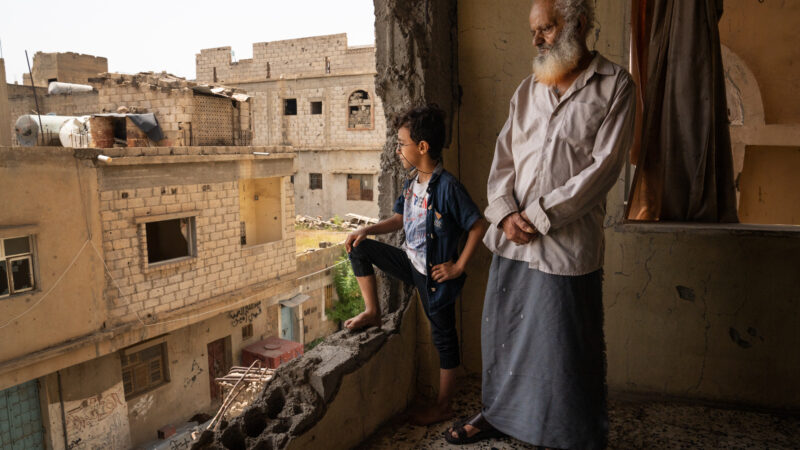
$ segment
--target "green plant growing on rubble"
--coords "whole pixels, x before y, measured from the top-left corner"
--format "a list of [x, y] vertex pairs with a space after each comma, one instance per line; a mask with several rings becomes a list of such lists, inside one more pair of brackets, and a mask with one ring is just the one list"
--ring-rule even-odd
[[331, 218], [330, 221], [331, 222], [337, 226], [341, 226], [342, 225], [344, 221], [340, 216], [336, 215], [333, 215], [335, 216]]
[[346, 253], [344, 253], [334, 268], [334, 283], [339, 301], [332, 308], [325, 311], [328, 318], [336, 321], [341, 324], [346, 320], [357, 315], [365, 310], [365, 306], [363, 298], [355, 276]]

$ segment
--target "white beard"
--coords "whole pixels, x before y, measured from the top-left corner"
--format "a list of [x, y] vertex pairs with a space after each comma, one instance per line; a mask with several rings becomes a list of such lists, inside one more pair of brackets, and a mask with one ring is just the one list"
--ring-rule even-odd
[[534, 59], [533, 64], [533, 70], [537, 81], [550, 86], [554, 85], [566, 75], [578, 66], [582, 53], [582, 47], [578, 36], [576, 27], [569, 26], [564, 28], [550, 49], [545, 53], [540, 52]]

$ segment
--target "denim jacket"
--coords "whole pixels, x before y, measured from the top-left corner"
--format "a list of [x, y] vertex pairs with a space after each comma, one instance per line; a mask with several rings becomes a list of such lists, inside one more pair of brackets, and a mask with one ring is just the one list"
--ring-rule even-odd
[[[454, 301], [465, 283], [466, 273], [457, 278], [440, 283], [435, 282], [431, 277], [431, 271], [433, 266], [449, 261], [456, 262], [459, 256], [459, 242], [462, 235], [469, 230], [481, 216], [480, 212], [461, 183], [451, 174], [443, 169], [440, 163], [435, 170], [430, 179], [427, 190], [429, 195], [426, 219], [426, 236], [427, 294], [431, 315]], [[393, 212], [403, 214], [406, 197], [412, 195], [412, 180], [405, 180], [401, 194], [395, 203]]]

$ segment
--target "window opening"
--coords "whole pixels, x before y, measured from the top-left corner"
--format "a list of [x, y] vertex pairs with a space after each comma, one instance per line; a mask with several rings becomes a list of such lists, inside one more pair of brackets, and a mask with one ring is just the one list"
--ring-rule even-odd
[[167, 365], [167, 352], [166, 343], [163, 342], [138, 351], [132, 352], [124, 350], [121, 353], [122, 377], [126, 400], [130, 398], [164, 384], [169, 381]]
[[373, 201], [373, 175], [355, 174], [347, 174], [347, 200], [366, 201]]
[[371, 101], [368, 93], [363, 90], [357, 90], [350, 95], [348, 102], [348, 129], [368, 129], [372, 128], [372, 122]]
[[284, 99], [284, 115], [288, 116], [291, 115], [297, 115], [297, 100], [295, 99]]
[[145, 224], [148, 258], [149, 264], [171, 260], [194, 255], [194, 247], [195, 221], [194, 217], [183, 218], [160, 221], [149, 222]]
[[15, 294], [33, 290], [35, 286], [33, 268], [33, 258], [31, 236], [23, 236], [14, 238], [0, 239], [0, 297], [4, 297]]
[[309, 176], [309, 189], [314, 190], [323, 188], [322, 181], [322, 174], [320, 173], [310, 173]]
[[314, 115], [318, 115], [322, 114], [322, 101], [312, 101], [311, 104], [311, 114]]

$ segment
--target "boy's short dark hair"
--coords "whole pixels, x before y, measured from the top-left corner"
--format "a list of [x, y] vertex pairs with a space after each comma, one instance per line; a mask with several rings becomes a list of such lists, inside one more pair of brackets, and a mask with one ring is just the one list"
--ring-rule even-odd
[[440, 160], [445, 140], [446, 131], [445, 128], [445, 113], [435, 104], [428, 104], [428, 105], [411, 108], [396, 118], [394, 124], [396, 131], [406, 126], [409, 130], [411, 139], [417, 143], [424, 141], [428, 142], [429, 148], [428, 155], [435, 160]]

